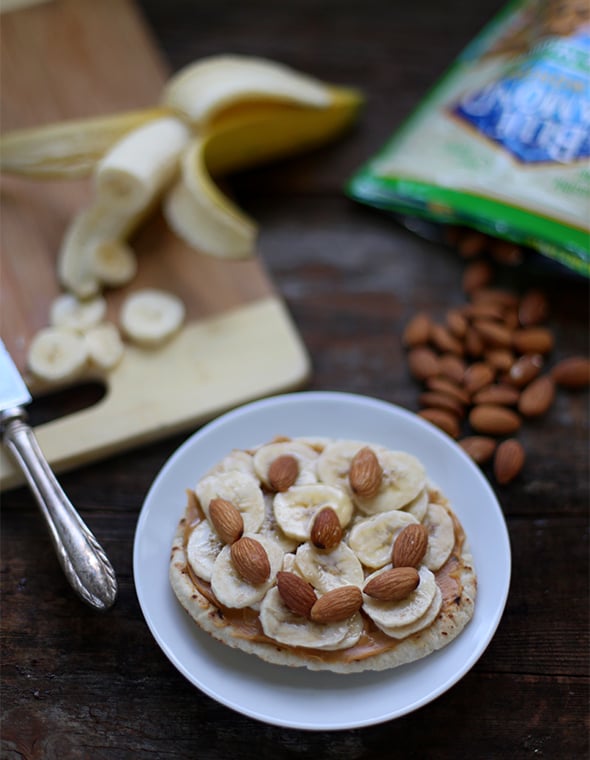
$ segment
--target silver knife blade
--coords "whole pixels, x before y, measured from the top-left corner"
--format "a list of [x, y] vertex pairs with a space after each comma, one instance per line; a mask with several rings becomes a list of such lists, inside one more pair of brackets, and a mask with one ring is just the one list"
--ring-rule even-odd
[[4, 342], [0, 338], [0, 411], [28, 404], [32, 401], [29, 391], [5, 346]]

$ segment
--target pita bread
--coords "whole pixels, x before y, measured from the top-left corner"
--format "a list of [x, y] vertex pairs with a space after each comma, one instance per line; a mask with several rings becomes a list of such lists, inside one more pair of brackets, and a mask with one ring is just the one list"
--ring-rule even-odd
[[390, 669], [420, 659], [445, 646], [458, 636], [472, 618], [475, 604], [477, 581], [472, 559], [463, 530], [445, 498], [438, 491], [432, 490], [431, 498], [444, 506], [452, 517], [457, 537], [451, 556], [441, 569], [435, 572], [436, 583], [442, 594], [442, 606], [433, 623], [427, 627], [400, 640], [391, 638], [377, 628], [363, 612], [364, 632], [359, 642], [352, 647], [333, 651], [288, 646], [273, 640], [264, 634], [258, 615], [258, 608], [228, 609], [217, 602], [208, 582], [197, 578], [187, 558], [187, 539], [195, 521], [195, 497], [191, 492], [185, 512], [177, 527], [172, 546], [169, 573], [171, 586], [179, 602], [199, 627], [227, 646], [255, 655], [268, 662], [281, 665], [342, 673]]

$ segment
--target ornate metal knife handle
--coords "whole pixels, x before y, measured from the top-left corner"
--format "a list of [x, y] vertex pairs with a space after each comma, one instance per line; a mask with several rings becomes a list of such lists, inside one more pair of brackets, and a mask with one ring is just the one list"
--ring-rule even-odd
[[30, 488], [38, 503], [49, 528], [51, 538], [56, 550], [59, 561], [70, 584], [83, 601], [96, 609], [105, 610], [112, 606], [117, 596], [117, 583], [114, 570], [104, 551], [83, 521], [62, 489], [44, 457], [32, 429], [24, 420], [25, 414], [23, 408], [15, 408], [1, 413], [4, 442], [19, 464]]

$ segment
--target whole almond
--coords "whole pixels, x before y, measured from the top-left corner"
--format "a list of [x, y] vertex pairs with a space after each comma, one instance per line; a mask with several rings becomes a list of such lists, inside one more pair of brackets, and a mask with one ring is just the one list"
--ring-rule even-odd
[[243, 518], [238, 509], [230, 502], [221, 498], [213, 498], [209, 504], [209, 517], [212, 524], [220, 539], [227, 544], [232, 544], [242, 536], [244, 528]]
[[413, 347], [426, 344], [430, 338], [430, 333], [432, 325], [432, 319], [424, 312], [419, 312], [408, 322], [404, 330], [402, 337], [403, 344], [408, 347]]
[[499, 444], [494, 457], [494, 474], [496, 479], [499, 484], [504, 485], [512, 481], [521, 471], [525, 461], [525, 453], [521, 444], [516, 439], [508, 439]]
[[539, 354], [525, 354], [517, 359], [507, 373], [503, 377], [504, 381], [517, 388], [522, 388], [532, 381], [536, 377], [540, 374], [542, 368], [544, 363], [543, 357]]
[[492, 367], [498, 371], [503, 372], [508, 372], [512, 366], [515, 360], [514, 354], [508, 349], [491, 349], [485, 353], [485, 361]]
[[484, 362], [475, 362], [467, 368], [464, 377], [463, 384], [466, 390], [469, 394], [473, 394], [494, 381], [495, 377], [495, 371], [489, 365]]
[[497, 348], [509, 348], [512, 344], [513, 338], [513, 334], [511, 330], [502, 324], [489, 320], [477, 320], [472, 324], [482, 338], [486, 346]]
[[487, 261], [477, 261], [470, 264], [465, 268], [462, 279], [462, 288], [465, 293], [472, 293], [478, 289], [486, 286], [491, 283], [494, 273], [493, 267]]
[[456, 383], [462, 383], [466, 367], [465, 361], [460, 357], [454, 354], [446, 353], [439, 357], [439, 374], [452, 380]]
[[309, 618], [311, 610], [317, 599], [317, 597], [312, 585], [296, 574], [292, 572], [280, 571], [277, 575], [277, 587], [280, 595], [284, 603], [292, 613]]
[[470, 396], [465, 389], [449, 378], [441, 377], [432, 377], [427, 380], [426, 385], [430, 390], [443, 393], [453, 397], [462, 404], [469, 404], [470, 400]]
[[245, 580], [254, 585], [258, 585], [268, 580], [270, 573], [270, 562], [266, 551], [260, 542], [250, 537], [244, 536], [233, 543], [230, 549], [231, 559], [237, 571]]
[[497, 404], [511, 406], [518, 404], [520, 395], [518, 389], [506, 384], [492, 384], [478, 391], [473, 397], [473, 404]]
[[485, 348], [485, 344], [481, 335], [471, 325], [467, 331], [464, 342], [465, 346], [465, 353], [473, 358], [478, 358], [483, 355]]
[[464, 350], [462, 342], [455, 336], [451, 332], [445, 325], [435, 324], [432, 327], [430, 336], [432, 344], [441, 352], [447, 352], [461, 356], [463, 354]]
[[490, 242], [490, 254], [495, 261], [501, 264], [509, 266], [516, 266], [522, 263], [524, 256], [523, 250], [519, 245], [507, 240], [495, 239]]
[[522, 392], [518, 404], [518, 410], [524, 417], [535, 417], [545, 414], [553, 402], [555, 395], [555, 383], [550, 375], [545, 375], [533, 380]]
[[481, 303], [472, 303], [467, 305], [464, 309], [465, 315], [472, 321], [480, 320], [493, 321], [496, 323], [503, 322], [505, 311], [505, 307], [495, 303], [489, 303], [483, 302]]
[[483, 464], [489, 461], [492, 457], [496, 449], [497, 443], [495, 439], [489, 436], [468, 436], [458, 441], [458, 443], [469, 456], [478, 464]]
[[551, 374], [556, 384], [562, 387], [573, 390], [587, 387], [590, 383], [590, 359], [584, 356], [572, 356], [558, 362], [553, 368]]
[[518, 310], [519, 322], [523, 327], [527, 327], [537, 325], [546, 320], [549, 312], [549, 305], [546, 297], [543, 292], [537, 289], [531, 289], [522, 296]]
[[429, 535], [428, 530], [423, 524], [418, 523], [409, 525], [400, 532], [395, 541], [392, 553], [392, 564], [396, 567], [418, 567], [424, 557], [427, 548]]
[[417, 346], [409, 351], [407, 359], [408, 365], [410, 372], [415, 379], [422, 381], [439, 373], [439, 359], [434, 350], [427, 346]]
[[484, 404], [473, 407], [469, 415], [469, 422], [473, 429], [479, 433], [486, 435], [499, 436], [510, 435], [517, 431], [521, 425], [521, 418], [517, 413], [503, 406], [491, 404]]
[[423, 409], [418, 412], [419, 416], [430, 422], [453, 438], [459, 437], [460, 428], [458, 419], [456, 415], [444, 409], [431, 407]]
[[450, 309], [446, 315], [446, 324], [451, 334], [456, 338], [462, 340], [465, 336], [467, 330], [468, 324], [466, 319], [459, 309]]
[[361, 591], [357, 586], [351, 585], [345, 585], [333, 589], [320, 596], [311, 608], [310, 615], [311, 620], [318, 623], [327, 623], [338, 622], [346, 619], [357, 612], [361, 608], [363, 600]]
[[514, 331], [512, 338], [512, 345], [517, 352], [523, 354], [539, 354], [544, 355], [549, 353], [553, 348], [554, 344], [554, 340], [552, 332], [546, 328], [540, 327], [529, 327]]
[[365, 585], [363, 590], [365, 594], [373, 598], [383, 601], [399, 601], [403, 599], [416, 589], [420, 581], [420, 577], [416, 569], [412, 567], [398, 567], [386, 570], [374, 577]]
[[343, 531], [338, 516], [334, 509], [330, 507], [323, 507], [316, 515], [313, 521], [310, 537], [312, 543], [319, 549], [331, 549], [341, 542]]
[[459, 417], [464, 417], [464, 405], [455, 398], [445, 393], [434, 391], [426, 391], [419, 396], [419, 404], [424, 407], [429, 408], [437, 408], [445, 410]]
[[375, 453], [370, 447], [366, 446], [357, 452], [351, 461], [349, 472], [349, 481], [352, 491], [362, 498], [373, 498], [379, 490], [382, 480], [383, 470]]
[[269, 467], [267, 477], [270, 486], [277, 492], [283, 492], [287, 490], [296, 482], [299, 472], [299, 464], [296, 458], [291, 455], [281, 455], [273, 460]]
[[466, 230], [461, 232], [456, 245], [458, 251], [463, 258], [470, 259], [474, 258], [480, 254], [486, 249], [488, 242], [487, 236], [476, 230]]
[[487, 287], [489, 288], [479, 288], [472, 296], [473, 303], [493, 303], [505, 308], [514, 308], [518, 306], [519, 298], [515, 293], [499, 288]]

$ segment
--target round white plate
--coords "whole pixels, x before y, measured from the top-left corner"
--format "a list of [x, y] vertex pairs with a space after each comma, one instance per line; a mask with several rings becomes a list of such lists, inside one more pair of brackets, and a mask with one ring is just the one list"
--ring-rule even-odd
[[[175, 452], [155, 479], [139, 516], [134, 545], [134, 574], [138, 598], [148, 626], [163, 652], [186, 678], [213, 699], [245, 715], [275, 725], [312, 730], [348, 729], [379, 723], [411, 712], [442, 694], [467, 673], [487, 647], [501, 619], [507, 597], [510, 578], [510, 544], [503, 515], [492, 490], [478, 468], [450, 438], [414, 414], [386, 402], [351, 394], [327, 392], [302, 392], [273, 397], [237, 408], [203, 427]], [[247, 448], [266, 442], [277, 435], [352, 438], [404, 450], [417, 456], [425, 464], [430, 479], [444, 491], [466, 531], [478, 578], [478, 592], [473, 619], [453, 643], [421, 660], [387, 671], [343, 675], [268, 664], [253, 655], [228, 648], [200, 630], [176, 600], [168, 581], [169, 554], [175, 529], [185, 509], [185, 489], [193, 487], [204, 472], [234, 448]]]

